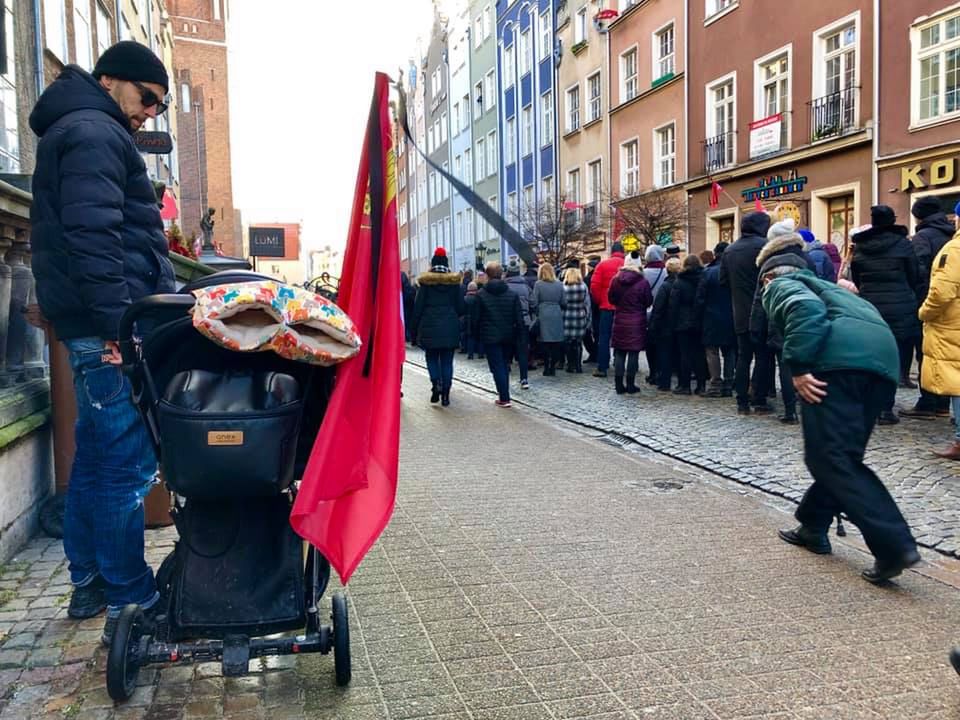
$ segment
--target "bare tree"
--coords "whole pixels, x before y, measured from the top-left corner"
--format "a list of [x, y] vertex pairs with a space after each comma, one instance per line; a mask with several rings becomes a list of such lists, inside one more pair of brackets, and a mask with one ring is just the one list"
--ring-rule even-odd
[[686, 198], [682, 191], [672, 190], [655, 190], [650, 192], [629, 197], [610, 197], [608, 204], [608, 216], [613, 227], [621, 227], [624, 232], [635, 234], [643, 247], [661, 243], [666, 238], [673, 238], [684, 228], [687, 218]]
[[578, 205], [562, 197], [546, 199], [539, 202], [523, 206], [511, 213], [510, 220], [525, 239], [529, 242], [541, 263], [548, 263], [556, 267], [563, 267], [569, 260], [582, 260], [592, 241], [602, 231], [595, 207]]

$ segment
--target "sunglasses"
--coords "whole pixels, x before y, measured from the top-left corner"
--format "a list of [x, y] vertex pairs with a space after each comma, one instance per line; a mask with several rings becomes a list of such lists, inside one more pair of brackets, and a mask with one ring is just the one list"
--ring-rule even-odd
[[146, 108], [156, 106], [156, 114], [160, 115], [166, 112], [169, 106], [169, 102], [166, 102], [166, 96], [162, 99], [157, 96], [155, 92], [151, 90], [138, 81], [131, 81], [134, 86], [139, 90], [142, 105]]

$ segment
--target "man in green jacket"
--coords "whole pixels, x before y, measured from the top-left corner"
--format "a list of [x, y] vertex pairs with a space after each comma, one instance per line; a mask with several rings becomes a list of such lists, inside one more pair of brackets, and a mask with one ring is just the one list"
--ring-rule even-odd
[[779, 531], [781, 539], [822, 555], [831, 551], [827, 533], [834, 516], [843, 511], [858, 526], [875, 559], [874, 567], [862, 573], [870, 583], [882, 583], [921, 561], [914, 538], [891, 495], [876, 474], [863, 463], [866, 446], [880, 412], [887, 406], [899, 379], [899, 358], [896, 341], [889, 327], [870, 303], [834, 284], [817, 279], [800, 256], [789, 254], [772, 257], [760, 268], [764, 310], [784, 337], [783, 360], [791, 371], [793, 385], [804, 402], [802, 417], [806, 464], [814, 480], [794, 514], [801, 524], [797, 529]]

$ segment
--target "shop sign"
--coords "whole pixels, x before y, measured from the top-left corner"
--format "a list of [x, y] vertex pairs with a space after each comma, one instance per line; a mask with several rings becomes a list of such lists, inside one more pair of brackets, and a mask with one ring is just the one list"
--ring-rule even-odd
[[275, 257], [282, 258], [285, 254], [285, 232], [284, 228], [249, 227], [249, 252], [252, 257]]
[[758, 182], [757, 186], [744, 189], [741, 193], [747, 203], [759, 199], [763, 200], [801, 192], [809, 179], [805, 176], [799, 176], [796, 169], [789, 171], [786, 178], [779, 174], [761, 178]]
[[795, 227], [800, 227], [804, 224], [801, 221], [801, 212], [799, 207], [793, 202], [782, 202], [777, 205], [770, 215], [778, 221], [789, 219], [793, 220]]
[[906, 192], [915, 189], [921, 189], [929, 186], [933, 187], [953, 184], [956, 177], [956, 161], [954, 157], [937, 159], [931, 162], [927, 171], [920, 164], [902, 167], [900, 171], [900, 190]]
[[783, 116], [779, 113], [749, 124], [750, 154], [752, 158], [776, 152], [781, 149], [781, 132]]

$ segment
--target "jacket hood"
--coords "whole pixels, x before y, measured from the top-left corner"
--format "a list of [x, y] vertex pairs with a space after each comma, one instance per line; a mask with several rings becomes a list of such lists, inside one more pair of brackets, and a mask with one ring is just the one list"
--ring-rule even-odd
[[954, 224], [949, 221], [945, 213], [941, 212], [937, 212], [929, 216], [917, 225], [917, 231], [921, 230], [931, 228], [942, 232], [949, 237], [953, 237], [957, 230]]
[[420, 285], [458, 285], [462, 282], [462, 277], [460, 273], [453, 273], [447, 272], [443, 273], [439, 272], [428, 271], [419, 275], [417, 280]]
[[664, 249], [658, 245], [651, 245], [647, 247], [644, 257], [644, 260], [648, 265], [653, 262], [663, 262], [665, 255]]
[[905, 226], [894, 225], [885, 227], [871, 227], [864, 231], [854, 235], [853, 240], [856, 246], [856, 250], [865, 254], [880, 254], [888, 251], [907, 237], [908, 231]]
[[490, 279], [484, 287], [485, 291], [493, 295], [501, 295], [509, 291], [506, 281], [499, 279]]
[[745, 236], [748, 235], [757, 235], [766, 237], [768, 231], [771, 223], [770, 216], [765, 213], [758, 212], [754, 212], [745, 216], [741, 222], [741, 234]]
[[686, 282], [693, 281], [699, 282], [704, 270], [702, 267], [696, 267], [683, 270], [677, 275], [677, 278]]
[[756, 262], [757, 267], [761, 267], [765, 261], [774, 255], [796, 248], [793, 252], [801, 255], [805, 249], [805, 243], [802, 237], [797, 233], [786, 235], [781, 235], [767, 242], [763, 247], [757, 257]]
[[66, 114], [81, 110], [97, 110], [105, 113], [114, 119], [128, 132], [133, 133], [129, 121], [119, 106], [91, 75], [78, 66], [68, 65], [57, 78], [43, 93], [32, 111], [29, 119], [30, 127], [38, 137], [42, 137], [50, 127]]
[[642, 271], [640, 268], [628, 266], [624, 266], [616, 275], [617, 282], [625, 286], [631, 286], [637, 283], [644, 278]]

